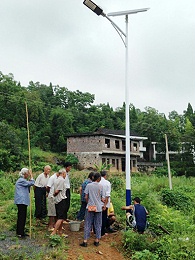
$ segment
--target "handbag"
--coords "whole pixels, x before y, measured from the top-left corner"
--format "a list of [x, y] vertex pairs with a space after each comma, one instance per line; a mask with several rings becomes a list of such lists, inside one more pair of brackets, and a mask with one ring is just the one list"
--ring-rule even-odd
[[97, 207], [94, 205], [89, 206], [91, 205], [88, 206], [88, 211], [91, 212], [96, 212], [97, 211]]

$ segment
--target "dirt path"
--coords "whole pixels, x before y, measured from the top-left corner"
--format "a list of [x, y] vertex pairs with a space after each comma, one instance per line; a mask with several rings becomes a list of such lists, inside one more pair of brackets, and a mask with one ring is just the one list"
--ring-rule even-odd
[[69, 235], [68, 239], [70, 243], [69, 244], [68, 256], [68, 260], [102, 260], [100, 259], [108, 260], [112, 259], [113, 260], [123, 260], [125, 259], [118, 249], [122, 246], [121, 242], [122, 236], [120, 231], [110, 234], [109, 235], [102, 238], [98, 247], [95, 247], [93, 244], [94, 240], [94, 236], [92, 232], [91, 237], [88, 241], [88, 247], [82, 247], [78, 245], [83, 241], [83, 233], [84, 229], [82, 223], [81, 226], [80, 231], [76, 232], [70, 231], [69, 225], [65, 223], [65, 233]]

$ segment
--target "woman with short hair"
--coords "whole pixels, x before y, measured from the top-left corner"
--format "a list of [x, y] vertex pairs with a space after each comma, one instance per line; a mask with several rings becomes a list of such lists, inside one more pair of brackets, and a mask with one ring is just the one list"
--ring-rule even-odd
[[[30, 205], [30, 198], [29, 194], [30, 190], [30, 187], [34, 185], [35, 182], [33, 178], [32, 173], [29, 169], [23, 167], [19, 174], [19, 178], [16, 183], [15, 186], [15, 191], [14, 202], [17, 206], [18, 210], [17, 219], [17, 224], [16, 235], [21, 238], [26, 238], [24, 237], [28, 235], [25, 234], [25, 228], [27, 212], [27, 206]], [[28, 177], [30, 177], [30, 179], [28, 182]]]

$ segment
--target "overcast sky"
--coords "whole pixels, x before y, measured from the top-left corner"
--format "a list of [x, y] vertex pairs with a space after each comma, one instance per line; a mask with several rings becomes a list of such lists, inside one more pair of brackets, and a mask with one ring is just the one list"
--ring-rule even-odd
[[[125, 99], [125, 48], [119, 36], [107, 19], [94, 13], [84, 5], [82, 0], [0, 0], [0, 70], [4, 74], [13, 73], [15, 80], [20, 81], [23, 86], [27, 86], [30, 80], [48, 85], [50, 82], [55, 85], [64, 86], [72, 91], [78, 90], [95, 94], [95, 104], [108, 103], [114, 108], [121, 107]], [[165, 114], [175, 110], [181, 115], [190, 101], [195, 111], [195, 0], [96, 0], [95, 3], [102, 7], [105, 13], [150, 7], [149, 11], [129, 16], [129, 100], [135, 107], [144, 111], [145, 107], [150, 106]], [[125, 32], [125, 16], [110, 18]]]

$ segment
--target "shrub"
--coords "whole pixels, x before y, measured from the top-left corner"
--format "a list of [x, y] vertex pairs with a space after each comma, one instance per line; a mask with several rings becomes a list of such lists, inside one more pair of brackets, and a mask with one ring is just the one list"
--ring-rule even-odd
[[[159, 177], [164, 176], [168, 176], [168, 171], [167, 167], [158, 167], [160, 168], [156, 168], [154, 172], [153, 170], [153, 174], [157, 175]], [[171, 176], [177, 175], [176, 174], [175, 170], [171, 169]]]
[[14, 185], [10, 179], [9, 176], [2, 175], [0, 178], [0, 191], [1, 197], [0, 195], [0, 200], [6, 200], [13, 199], [14, 193]]
[[195, 176], [195, 167], [187, 167], [185, 173], [185, 175], [186, 177]]
[[112, 189], [116, 191], [121, 191], [119, 190], [123, 189], [125, 184], [124, 179], [123, 177], [119, 175], [117, 175], [109, 177], [109, 180], [112, 186]]
[[80, 208], [80, 194], [78, 194], [72, 193], [71, 196], [71, 206], [68, 213], [70, 219], [76, 219], [76, 215]]
[[176, 209], [181, 210], [181, 209], [185, 211], [186, 210], [188, 209], [191, 203], [191, 198], [185, 195], [179, 191], [175, 190], [163, 189], [161, 192], [161, 194], [162, 202], [166, 205], [170, 207], [174, 207]]
[[148, 235], [147, 234], [143, 234], [141, 235], [137, 233], [132, 231], [133, 230], [129, 230], [125, 232], [124, 231], [123, 237], [123, 241], [124, 247], [126, 251], [127, 252], [131, 254], [136, 251], [142, 251], [147, 248], [148, 249], [150, 249], [152, 244], [151, 242], [152, 241], [148, 239]]
[[131, 259], [134, 260], [139, 260], [141, 259], [144, 260], [142, 259], [147, 260], [155, 260], [160, 259], [158, 255], [159, 254], [155, 254], [146, 249], [140, 252], [135, 252], [135, 253], [132, 257]]
[[49, 245], [52, 247], [56, 247], [57, 245], [61, 245], [62, 241], [62, 238], [58, 235], [53, 235], [49, 237]]
[[70, 176], [71, 186], [72, 192], [76, 192], [77, 193], [79, 189], [79, 188], [82, 184], [85, 178], [86, 179], [88, 175], [88, 173], [83, 173], [81, 172], [77, 173], [72, 171], [70, 172]]
[[71, 162], [75, 167], [77, 165], [79, 161], [77, 157], [72, 154], [67, 154], [66, 159], [66, 161]]

